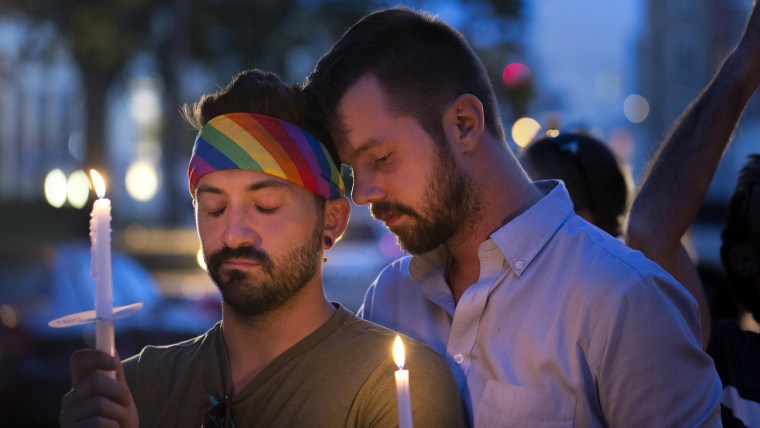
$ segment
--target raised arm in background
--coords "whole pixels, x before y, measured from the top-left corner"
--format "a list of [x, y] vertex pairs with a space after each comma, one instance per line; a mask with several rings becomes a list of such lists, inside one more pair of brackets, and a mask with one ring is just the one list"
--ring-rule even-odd
[[641, 251], [668, 271], [694, 294], [699, 303], [703, 330], [703, 346], [707, 347], [710, 324], [710, 314], [705, 295], [695, 267], [681, 244], [681, 239], [695, 219], [717, 167], [748, 101], [760, 83], [760, 8], [755, 1], [746, 27], [738, 44], [728, 56], [708, 85], [676, 122], [671, 134], [660, 147], [650, 163], [632, 205], [625, 234], [628, 245]]

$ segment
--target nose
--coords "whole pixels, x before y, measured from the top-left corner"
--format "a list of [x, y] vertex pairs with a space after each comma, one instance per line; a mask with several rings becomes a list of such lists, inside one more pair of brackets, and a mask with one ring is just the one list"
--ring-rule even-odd
[[245, 246], [254, 246], [257, 235], [249, 220], [249, 216], [246, 215], [246, 211], [241, 207], [234, 207], [230, 206], [225, 217], [226, 221], [222, 237], [222, 241], [228, 248], [237, 248]]
[[371, 176], [365, 174], [361, 175], [354, 173], [354, 177], [353, 186], [351, 194], [352, 199], [356, 205], [365, 205], [385, 198], [385, 189], [378, 181]]

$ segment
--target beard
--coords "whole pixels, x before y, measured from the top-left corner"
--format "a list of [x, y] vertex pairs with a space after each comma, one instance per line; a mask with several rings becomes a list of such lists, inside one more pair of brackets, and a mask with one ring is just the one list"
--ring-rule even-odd
[[413, 224], [404, 226], [398, 225], [389, 228], [396, 236], [398, 245], [404, 250], [412, 254], [421, 254], [432, 250], [466, 233], [467, 226], [473, 223], [480, 210], [480, 201], [473, 189], [472, 180], [458, 163], [448, 148], [447, 141], [443, 140], [437, 146], [437, 162], [430, 177], [421, 201], [422, 207], [417, 210], [405, 204], [381, 201], [370, 204], [370, 212], [374, 218], [383, 218], [393, 214], [405, 214], [413, 220]]
[[[224, 304], [231, 309], [236, 316], [243, 318], [255, 318], [283, 308], [301, 292], [316, 273], [321, 260], [322, 212], [312, 234], [304, 245], [294, 248], [278, 257], [272, 257], [262, 250], [249, 246], [234, 248], [224, 247], [208, 256], [206, 261], [210, 277], [219, 289]], [[222, 272], [221, 267], [224, 262], [233, 258], [245, 258], [259, 263], [260, 272], [245, 272], [235, 269]]]

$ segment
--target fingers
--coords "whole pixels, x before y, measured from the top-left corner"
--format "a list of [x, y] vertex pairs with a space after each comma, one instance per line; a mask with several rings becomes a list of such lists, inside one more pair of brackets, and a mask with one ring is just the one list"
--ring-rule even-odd
[[89, 397], [81, 401], [70, 403], [64, 402], [59, 417], [59, 421], [62, 427], [96, 426], [101, 427], [111, 426], [116, 427], [122, 426], [121, 421], [128, 419], [129, 413], [129, 409], [105, 398], [100, 396]]
[[94, 372], [98, 370], [109, 371], [114, 370], [119, 363], [118, 359], [98, 350], [92, 349], [82, 349], [74, 352], [70, 358], [70, 368], [72, 379], [72, 388], [77, 384]]
[[[72, 389], [63, 397], [59, 423], [65, 427], [92, 426], [131, 426], [130, 421], [136, 421], [137, 413], [131, 394], [125, 381], [123, 369], [118, 356], [112, 357], [102, 352], [89, 349], [77, 351], [71, 356], [70, 362], [72, 378]], [[107, 371], [116, 371], [116, 378], [109, 376]]]

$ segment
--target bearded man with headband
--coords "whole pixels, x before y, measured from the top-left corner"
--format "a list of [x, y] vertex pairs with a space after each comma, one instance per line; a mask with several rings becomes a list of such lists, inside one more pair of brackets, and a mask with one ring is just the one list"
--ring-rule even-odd
[[[114, 421], [121, 426], [269, 426], [360, 427], [397, 425], [398, 418], [392, 345], [396, 333], [358, 318], [324, 296], [321, 273], [324, 252], [335, 244], [346, 228], [350, 210], [336, 158], [316, 136], [324, 137], [303, 106], [299, 90], [283, 83], [276, 75], [254, 69], [237, 75], [225, 89], [203, 96], [194, 106], [183, 106], [184, 117], [199, 130], [191, 156], [188, 173], [199, 238], [210, 275], [222, 293], [222, 320], [205, 334], [181, 343], [163, 347], [149, 347], [123, 362], [97, 350], [80, 350], [72, 355], [72, 389], [64, 396], [60, 421], [62, 426], [76, 426], [90, 422]], [[406, 345], [414, 425], [422, 426], [462, 426], [464, 421], [456, 384], [443, 359], [426, 347], [407, 338]], [[115, 380], [102, 372], [116, 370]]]

